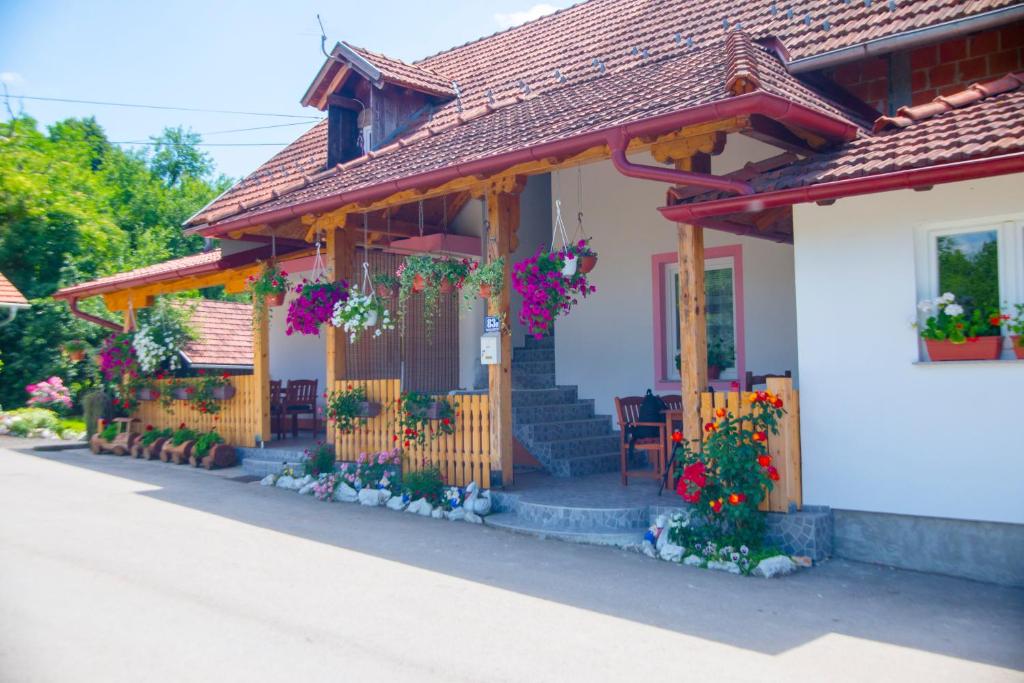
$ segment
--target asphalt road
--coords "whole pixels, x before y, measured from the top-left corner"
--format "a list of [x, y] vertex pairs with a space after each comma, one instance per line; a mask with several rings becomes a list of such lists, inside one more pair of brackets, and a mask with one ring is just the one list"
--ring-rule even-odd
[[344, 504], [319, 502], [287, 492], [229, 480], [239, 472], [218, 475], [175, 466], [71, 451], [56, 453], [15, 452], [0, 442], [0, 681], [446, 681], [866, 681], [1024, 681], [1024, 591], [834, 560], [779, 581], [743, 578], [660, 562], [620, 551], [522, 537], [491, 529]]

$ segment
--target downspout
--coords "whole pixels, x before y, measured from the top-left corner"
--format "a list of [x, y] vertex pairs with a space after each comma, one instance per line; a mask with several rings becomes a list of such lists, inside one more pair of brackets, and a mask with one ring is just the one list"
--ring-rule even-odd
[[6, 319], [0, 322], [0, 327], [3, 327], [11, 323], [15, 318], [20, 307], [14, 306], [8, 307], [8, 314]]
[[108, 320], [87, 313], [78, 309], [78, 297], [73, 297], [67, 300], [71, 313], [75, 316], [86, 321], [118, 332], [122, 332], [122, 326]]
[[693, 186], [743, 195], [754, 194], [754, 188], [747, 182], [702, 173], [638, 164], [629, 161], [626, 155], [629, 138], [621, 128], [608, 133], [607, 141], [611, 154], [612, 164], [619, 173], [627, 177], [643, 179], [682, 185]]

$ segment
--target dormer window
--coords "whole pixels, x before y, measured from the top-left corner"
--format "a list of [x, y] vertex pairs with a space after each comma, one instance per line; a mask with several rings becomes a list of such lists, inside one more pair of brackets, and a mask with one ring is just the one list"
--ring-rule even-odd
[[418, 121], [428, 118], [435, 107], [456, 97], [451, 81], [432, 71], [342, 43], [338, 43], [301, 101], [305, 106], [313, 106], [328, 113], [328, 136], [327, 167], [343, 163], [387, 144], [402, 134]]

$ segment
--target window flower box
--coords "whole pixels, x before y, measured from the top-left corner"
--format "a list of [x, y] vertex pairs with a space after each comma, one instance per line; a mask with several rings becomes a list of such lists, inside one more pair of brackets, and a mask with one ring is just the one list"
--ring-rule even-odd
[[938, 340], [926, 339], [925, 342], [930, 361], [994, 360], [999, 358], [1003, 337], [995, 336], [969, 338], [966, 342], [956, 343], [946, 340]]
[[236, 388], [231, 384], [223, 384], [212, 387], [211, 392], [215, 400], [228, 400], [232, 398], [236, 395]]

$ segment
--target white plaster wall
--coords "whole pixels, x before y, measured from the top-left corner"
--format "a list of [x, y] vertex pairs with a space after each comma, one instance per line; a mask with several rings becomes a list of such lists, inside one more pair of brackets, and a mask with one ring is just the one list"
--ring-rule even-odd
[[[664, 205], [667, 184], [623, 177], [607, 161], [583, 167], [585, 229], [601, 259], [591, 278], [599, 290], [556, 323], [556, 370], [558, 383], [579, 385], [580, 397], [596, 399], [598, 413], [613, 414], [615, 395], [636, 395], [655, 387], [654, 328], [651, 258], [654, 254], [677, 251], [676, 225], [663, 218], [656, 208]], [[795, 294], [793, 280], [793, 247], [706, 229], [705, 246], [742, 245], [745, 323], [746, 368], [755, 372], [797, 370]], [[733, 136], [722, 155], [713, 159], [713, 172], [728, 172], [748, 161], [775, 155], [779, 150], [747, 138]], [[564, 218], [571, 233], [576, 223], [576, 171], [562, 171], [561, 182]], [[632, 159], [639, 163], [656, 163], [647, 154]], [[552, 177], [552, 202], [557, 184]]]
[[917, 294], [914, 239], [920, 225], [1024, 213], [1024, 174], [938, 186], [930, 192], [901, 191], [841, 200], [833, 206], [802, 205], [795, 208], [795, 262], [800, 360], [804, 502], [847, 509], [1006, 522], [1024, 523], [1024, 448], [1021, 444], [1022, 406], [1019, 392], [1024, 383], [1024, 362], [956, 364], [915, 364], [919, 357], [917, 333], [907, 324], [914, 319]]
[[[296, 334], [286, 336], [286, 313], [288, 305], [296, 296], [293, 290], [287, 294], [285, 304], [273, 309], [269, 325], [269, 335], [270, 339], [269, 354], [270, 375], [272, 379], [279, 380], [286, 384], [288, 379], [317, 379], [321, 395], [326, 388], [326, 336], [323, 330], [319, 336]], [[311, 274], [307, 272], [289, 272], [289, 279], [293, 282], [299, 282]]]

